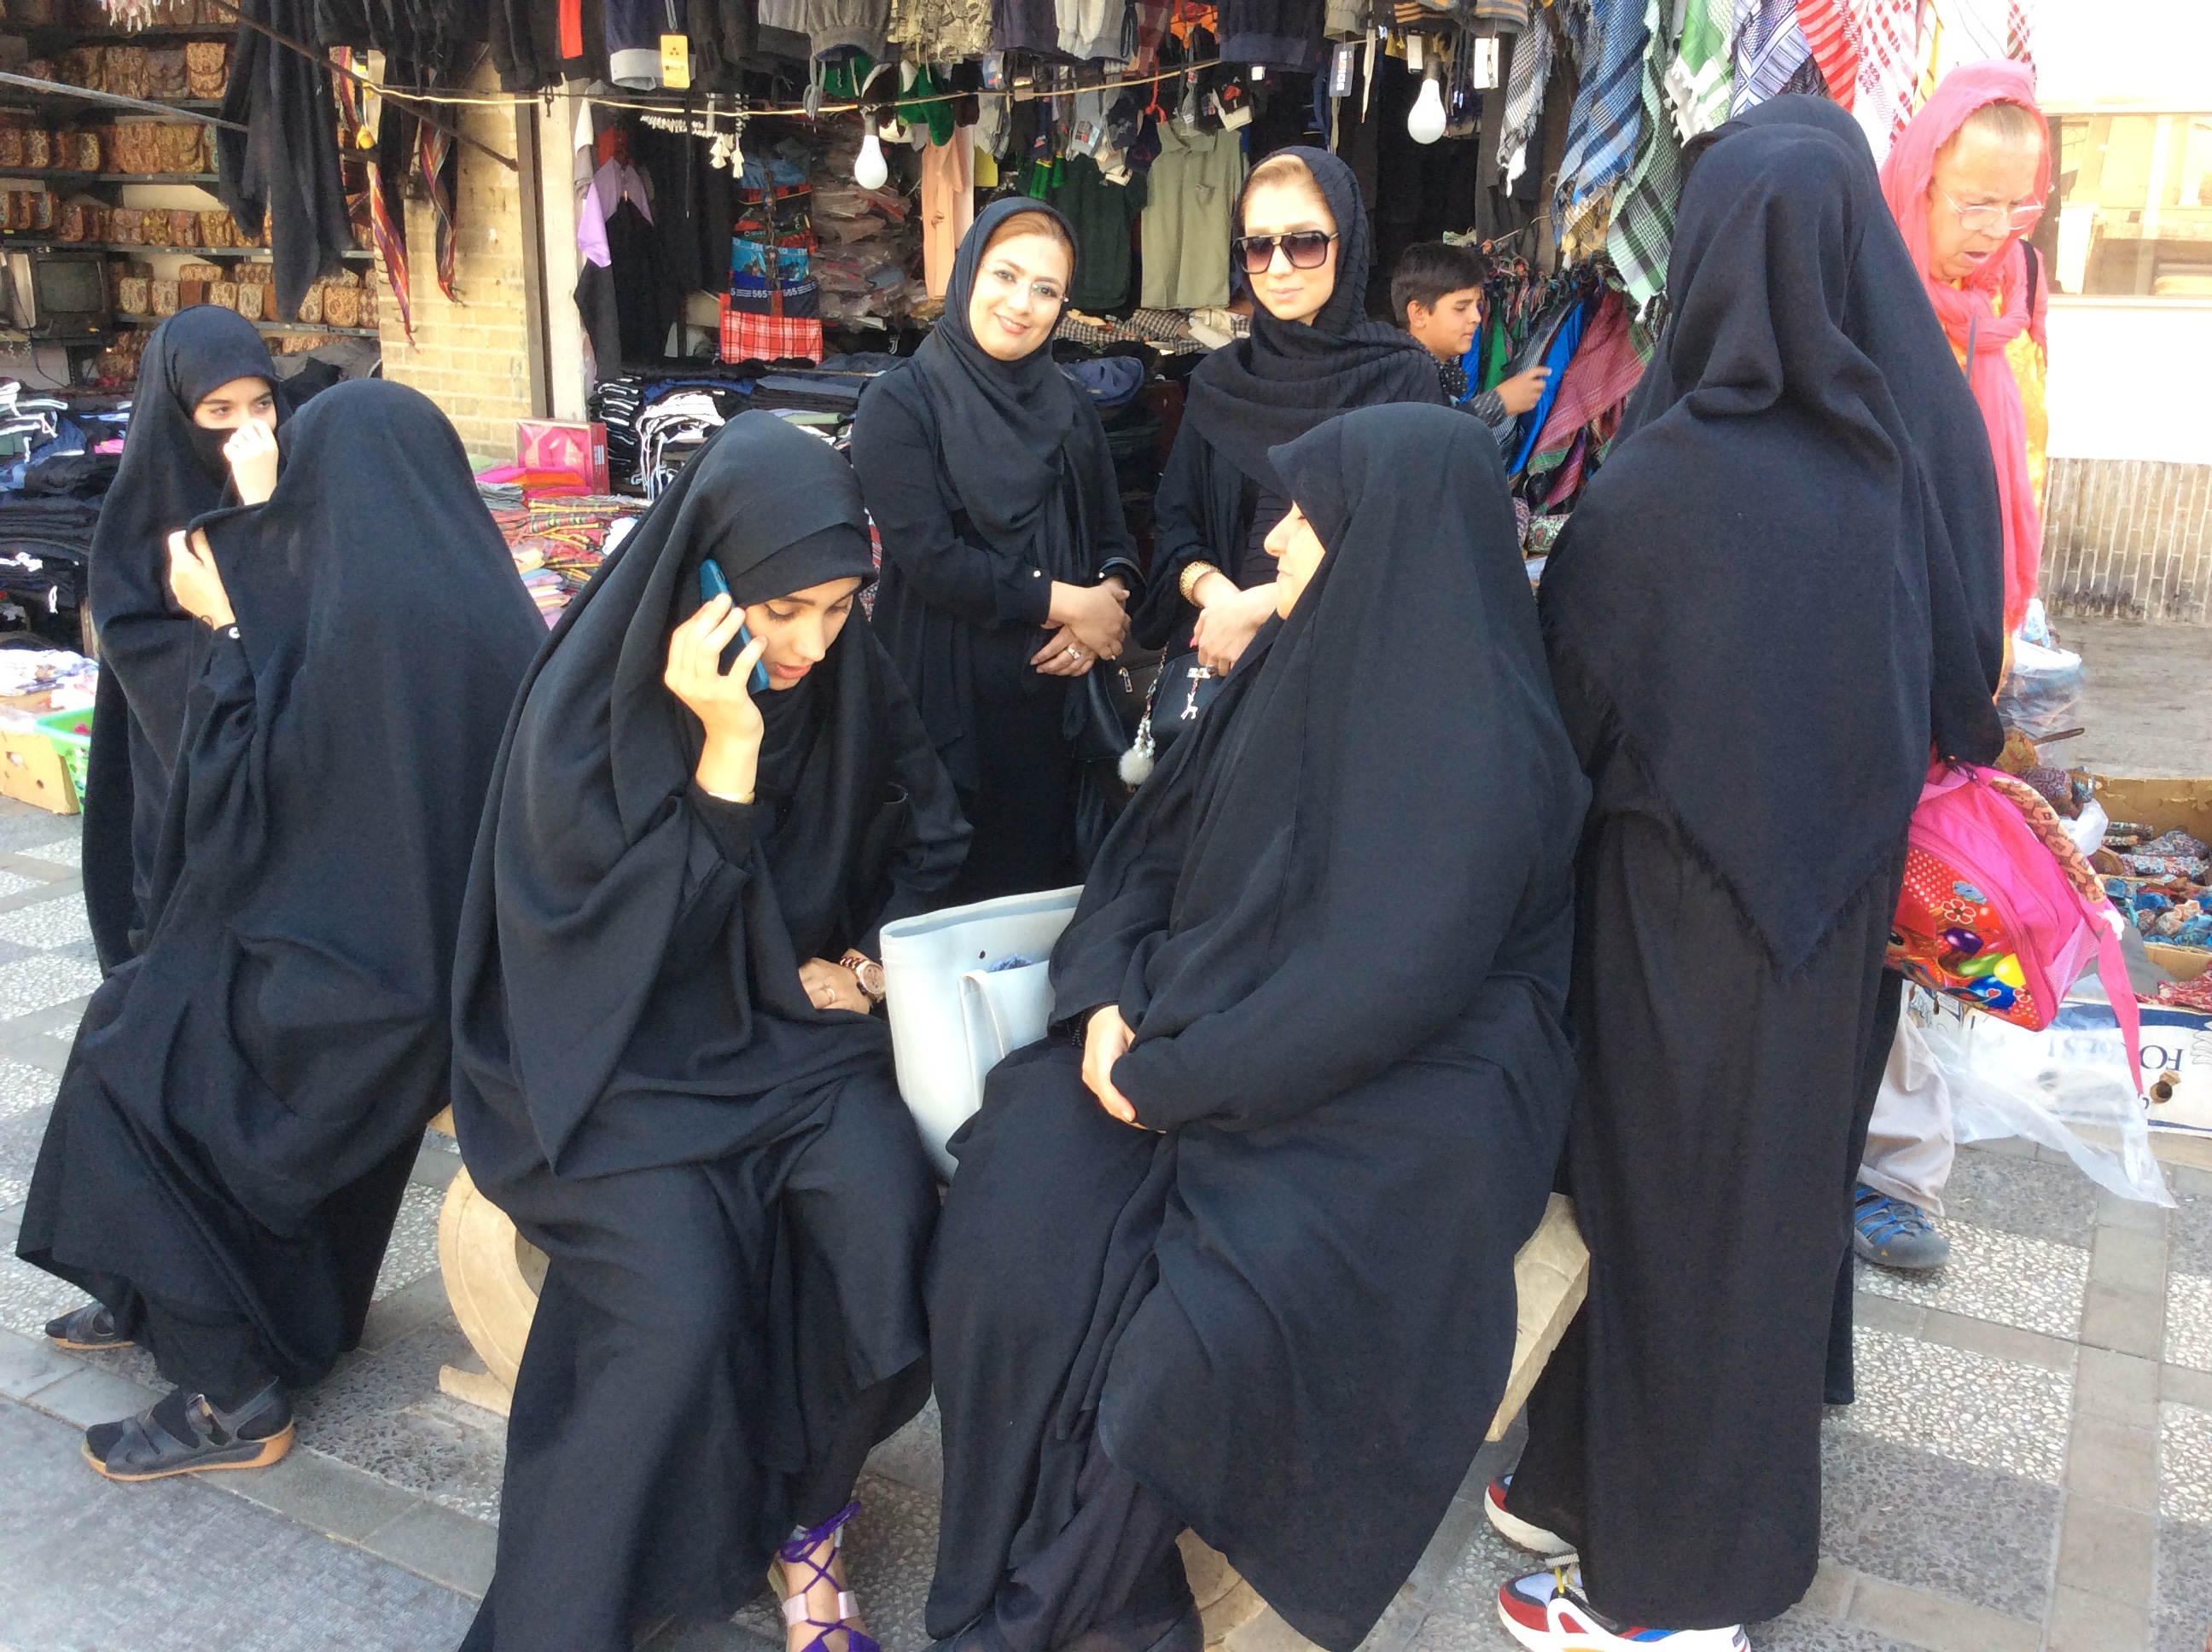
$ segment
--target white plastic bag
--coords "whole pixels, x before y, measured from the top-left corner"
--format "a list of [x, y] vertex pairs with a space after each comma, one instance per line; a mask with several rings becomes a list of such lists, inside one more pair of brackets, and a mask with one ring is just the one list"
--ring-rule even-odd
[[2084, 677], [2081, 657], [2072, 651], [2046, 647], [2022, 638], [2014, 640], [2012, 667], [1998, 697], [1997, 708], [2003, 724], [2037, 742], [2081, 726]]
[[[955, 1165], [945, 1145], [980, 1105], [984, 1077], [1006, 1053], [1044, 1036], [1053, 1011], [1047, 958], [1072, 916], [1081, 892], [1079, 886], [975, 903], [890, 923], [881, 932], [886, 999], [899, 1085], [926, 1147], [948, 1179]], [[1011, 958], [1024, 961], [1016, 968], [994, 969]]]
[[1950, 1090], [1955, 1138], [1959, 1143], [2018, 1135], [2063, 1152], [2093, 1181], [2119, 1196], [2171, 1207], [2175, 1204], [2151, 1149], [2144, 1102], [2129, 1081], [2126, 1047], [2104, 1005], [2068, 1005], [2052, 1026], [2037, 1033], [1937, 999], [1916, 987], [1908, 1005]]

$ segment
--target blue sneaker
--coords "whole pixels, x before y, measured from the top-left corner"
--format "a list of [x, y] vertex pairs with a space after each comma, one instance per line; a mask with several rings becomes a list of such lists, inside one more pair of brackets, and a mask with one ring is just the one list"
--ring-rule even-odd
[[1920, 1208], [1906, 1201], [1887, 1196], [1862, 1183], [1856, 1189], [1854, 1206], [1854, 1249], [1860, 1260], [1892, 1269], [1918, 1272], [1942, 1266], [1950, 1258], [1950, 1244]]

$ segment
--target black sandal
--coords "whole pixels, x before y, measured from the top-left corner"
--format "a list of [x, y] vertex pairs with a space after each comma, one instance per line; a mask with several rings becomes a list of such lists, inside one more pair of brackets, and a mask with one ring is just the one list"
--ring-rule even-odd
[[289, 1452], [295, 1436], [291, 1408], [279, 1385], [273, 1382], [234, 1412], [219, 1411], [204, 1394], [187, 1394], [180, 1388], [133, 1418], [93, 1426], [85, 1431], [82, 1450], [94, 1471], [112, 1480], [135, 1482], [215, 1470], [258, 1468], [275, 1463]]
[[67, 1315], [46, 1322], [45, 1333], [60, 1347], [75, 1351], [94, 1351], [133, 1345], [133, 1339], [119, 1331], [110, 1309], [103, 1303], [93, 1301]]

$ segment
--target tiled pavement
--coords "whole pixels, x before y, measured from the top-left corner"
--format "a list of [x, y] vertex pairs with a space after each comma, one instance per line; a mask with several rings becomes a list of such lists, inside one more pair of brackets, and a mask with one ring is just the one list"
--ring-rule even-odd
[[[1949, 1198], [1954, 1263], [1924, 1281], [1863, 1272], [1859, 1299], [1861, 1400], [1826, 1423], [1825, 1565], [1805, 1602], [1752, 1635], [1760, 1652], [2203, 1652], [2212, 1625], [2212, 1152], [2208, 1143], [2168, 1144], [2179, 1210], [2169, 1212], [2103, 1195], [2067, 1163], [2002, 1142], [1963, 1153]], [[79, 1298], [11, 1255], [24, 1188], [76, 1020], [96, 979], [76, 875], [76, 824], [0, 801], [0, 1230], [10, 1253], [0, 1260], [0, 1649], [437, 1649], [455, 1645], [491, 1567], [501, 1448], [501, 1420], [438, 1393], [438, 1367], [470, 1357], [445, 1303], [434, 1260], [437, 1200], [456, 1161], [441, 1138], [427, 1141], [384, 1272], [366, 1345], [301, 1406], [301, 1447], [274, 1469], [133, 1489], [96, 1481], [76, 1459], [76, 1430], [147, 1404], [151, 1370], [137, 1351], [77, 1358], [46, 1347], [40, 1325]], [[1481, 1652], [1509, 1647], [1491, 1606], [1497, 1583], [1527, 1564], [1489, 1534], [1476, 1502], [1481, 1480], [1509, 1461], [1510, 1447], [1487, 1455], [1370, 1646], [1376, 1652]], [[936, 1523], [934, 1447], [927, 1416], [875, 1456], [851, 1558], [890, 1652], [916, 1652]], [[768, 1650], [776, 1622], [759, 1602], [728, 1627], [659, 1630], [653, 1649]], [[1299, 1652], [1297, 1638], [1267, 1613], [1232, 1633], [1233, 1652]]]

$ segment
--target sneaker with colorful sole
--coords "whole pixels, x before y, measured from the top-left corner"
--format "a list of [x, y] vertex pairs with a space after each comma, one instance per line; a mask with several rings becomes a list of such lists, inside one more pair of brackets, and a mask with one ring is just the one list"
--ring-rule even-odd
[[1671, 1652], [1749, 1652], [1749, 1643], [1741, 1626], [1706, 1630], [1668, 1630], [1617, 1624], [1596, 1613], [1581, 1595], [1578, 1565], [1559, 1566], [1514, 1579], [1502, 1587], [1498, 1598], [1500, 1624], [1518, 1644], [1534, 1652], [1638, 1652], [1655, 1647]]
[[1491, 1480], [1485, 1492], [1484, 1510], [1490, 1525], [1505, 1541], [1556, 1566], [1573, 1564], [1578, 1558], [1574, 1547], [1553, 1532], [1512, 1515], [1505, 1506], [1512, 1477], [1509, 1474]]

